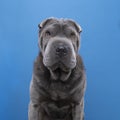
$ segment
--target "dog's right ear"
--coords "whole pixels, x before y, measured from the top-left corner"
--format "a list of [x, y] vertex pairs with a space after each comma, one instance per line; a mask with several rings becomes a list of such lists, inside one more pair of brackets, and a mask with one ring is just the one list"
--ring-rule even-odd
[[49, 22], [52, 20], [56, 19], [52, 17], [47, 19], [46, 19], [39, 24], [38, 23], [38, 28], [41, 29]]

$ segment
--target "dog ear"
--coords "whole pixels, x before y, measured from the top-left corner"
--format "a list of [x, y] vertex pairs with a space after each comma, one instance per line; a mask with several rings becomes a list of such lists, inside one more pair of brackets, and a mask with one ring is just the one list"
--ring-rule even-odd
[[69, 18], [68, 22], [72, 23], [75, 27], [78, 33], [81, 33], [82, 31], [82, 29], [80, 25], [73, 20], [70, 20]]
[[82, 29], [80, 25], [76, 23], [75, 23], [79, 33], [83, 32], [82, 31]]
[[38, 23], [38, 28], [41, 29], [49, 22], [54, 19], [56, 19], [52, 17], [47, 19], [46, 19], [39, 24]]

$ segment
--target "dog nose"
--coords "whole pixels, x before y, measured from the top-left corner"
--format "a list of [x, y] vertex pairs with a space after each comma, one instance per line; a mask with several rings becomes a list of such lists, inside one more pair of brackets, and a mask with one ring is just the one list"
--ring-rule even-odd
[[67, 54], [68, 50], [69, 49], [65, 46], [58, 46], [56, 49], [56, 54], [60, 56], [65, 56]]

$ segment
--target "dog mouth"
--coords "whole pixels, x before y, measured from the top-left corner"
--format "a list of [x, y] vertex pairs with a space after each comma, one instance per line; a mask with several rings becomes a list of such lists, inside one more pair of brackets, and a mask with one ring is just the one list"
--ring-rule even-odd
[[58, 68], [53, 71], [52, 72], [57, 75], [60, 76], [63, 74], [61, 73], [67, 74], [70, 72], [68, 70], [64, 70], [60, 68]]
[[51, 71], [52, 79], [55, 80], [59, 80], [57, 81], [61, 80], [59, 81], [65, 81], [69, 78], [71, 71], [72, 70], [66, 71], [60, 68], [58, 68], [53, 71]]
[[57, 65], [55, 65], [50, 68], [49, 69], [51, 73], [52, 78], [55, 80], [60, 80], [64, 81], [67, 80], [71, 72], [71, 69], [66, 67], [64, 64], [60, 63], [58, 64], [57, 62]]
[[56, 72], [60, 72], [61, 71], [66, 73], [71, 69], [69, 68], [61, 62], [60, 62], [58, 63], [57, 63], [50, 67], [51, 70], [56, 73]]

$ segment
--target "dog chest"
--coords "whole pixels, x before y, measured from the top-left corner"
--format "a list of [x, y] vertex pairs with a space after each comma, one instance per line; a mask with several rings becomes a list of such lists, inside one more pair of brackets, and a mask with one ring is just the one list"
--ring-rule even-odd
[[51, 99], [55, 100], [64, 99], [68, 98], [70, 96], [69, 93], [70, 95], [69, 91], [70, 93], [69, 89], [69, 85], [64, 84], [60, 82], [51, 82], [51, 84], [49, 86], [49, 94], [51, 98]]

